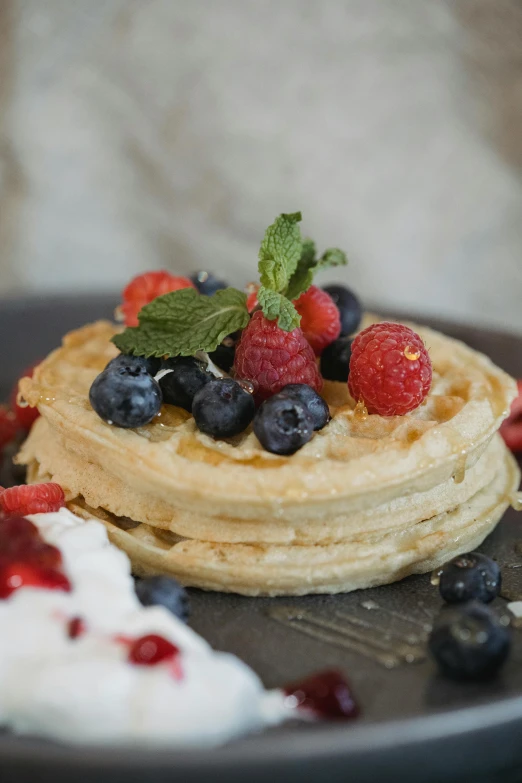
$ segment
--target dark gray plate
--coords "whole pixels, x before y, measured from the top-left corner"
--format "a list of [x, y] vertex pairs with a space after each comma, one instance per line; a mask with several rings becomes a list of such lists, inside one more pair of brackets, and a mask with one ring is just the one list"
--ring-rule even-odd
[[[191, 590], [192, 626], [217, 648], [238, 654], [257, 671], [268, 687], [276, 686], [327, 667], [339, 667], [349, 676], [364, 714], [355, 724], [290, 725], [236, 742], [216, 751], [180, 752], [63, 747], [38, 740], [20, 739], [5, 734], [0, 737], [0, 780], [69, 782], [74, 779], [134, 783], [169, 781], [247, 781], [384, 781], [514, 781], [522, 778], [522, 632], [516, 632], [513, 653], [501, 675], [491, 684], [465, 686], [444, 681], [427, 658], [410, 664], [404, 659], [424, 656], [423, 634], [440, 607], [440, 599], [428, 576], [418, 576], [394, 585], [342, 596], [309, 597], [298, 599], [253, 599]], [[115, 297], [92, 297], [19, 300], [2, 303], [0, 311], [0, 393], [5, 397], [14, 379], [27, 364], [45, 355], [68, 329], [102, 316], [110, 317]], [[516, 551], [522, 519], [510, 510], [497, 530], [482, 547], [503, 565], [505, 596], [522, 598], [522, 558]], [[465, 327], [434, 324], [486, 353], [515, 376], [522, 376], [522, 340]], [[496, 601], [500, 612], [507, 602], [501, 598]]]

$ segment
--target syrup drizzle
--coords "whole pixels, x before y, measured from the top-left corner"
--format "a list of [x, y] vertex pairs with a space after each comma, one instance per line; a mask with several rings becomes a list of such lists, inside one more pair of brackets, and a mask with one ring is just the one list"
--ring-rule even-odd
[[[379, 610], [416, 628], [416, 633], [412, 633], [411, 627], [405, 630], [396, 625], [392, 630], [374, 624], [356, 615], [339, 610], [335, 611], [331, 617], [325, 617], [312, 611], [292, 606], [280, 606], [269, 608], [268, 613], [271, 618], [295, 630], [319, 640], [364, 656], [389, 669], [408, 663], [420, 662], [425, 659], [426, 655], [423, 643], [426, 631], [429, 626], [390, 610]], [[374, 602], [366, 602], [366, 609], [369, 604]]]

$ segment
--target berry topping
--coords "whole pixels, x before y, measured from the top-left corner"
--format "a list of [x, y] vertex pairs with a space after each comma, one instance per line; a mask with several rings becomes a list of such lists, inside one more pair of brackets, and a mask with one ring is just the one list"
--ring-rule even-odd
[[106, 422], [122, 428], [134, 428], [142, 426], [150, 422], [159, 411], [162, 403], [162, 395], [159, 385], [148, 373], [143, 365], [138, 363], [117, 363], [112, 366], [108, 366], [94, 381], [90, 388], [89, 399], [94, 411]]
[[223, 371], [228, 373], [231, 369], [234, 363], [236, 346], [240, 336], [241, 332], [235, 332], [226, 337], [216, 349], [208, 354], [209, 357], [214, 364]]
[[15, 437], [19, 426], [15, 414], [4, 406], [0, 406], [0, 450], [10, 443]]
[[66, 576], [58, 570], [51, 568], [47, 568], [36, 563], [20, 561], [21, 562], [14, 561], [0, 567], [0, 598], [5, 599], [15, 591], [22, 587], [36, 587], [44, 589], [70, 591], [71, 587], [70, 583]]
[[457, 556], [443, 566], [439, 573], [439, 588], [442, 598], [448, 603], [461, 603], [473, 600], [488, 603], [494, 600], [500, 592], [501, 582], [501, 572], [497, 563], [481, 553], [474, 552]]
[[190, 280], [201, 294], [208, 296], [212, 296], [216, 291], [227, 288], [228, 284], [224, 281], [219, 279], [211, 273], [202, 270], [191, 275]]
[[206, 365], [194, 357], [188, 356], [186, 357], [177, 357], [165, 360], [162, 364], [161, 370], [173, 370], [161, 378], [159, 382], [163, 397], [165, 403], [181, 407], [190, 412], [196, 394], [215, 377], [206, 370]]
[[173, 660], [178, 656], [179, 650], [176, 646], [161, 636], [154, 634], [150, 634], [139, 638], [132, 642], [129, 650], [128, 661], [136, 665], [141, 665], [150, 666]]
[[353, 339], [350, 372], [348, 384], [350, 393], [356, 402], [364, 401], [369, 413], [385, 416], [404, 415], [418, 407], [428, 395], [432, 379], [432, 368], [430, 358], [422, 340], [414, 331], [404, 325], [387, 322], [382, 322], [370, 326]]
[[335, 341], [325, 348], [321, 356], [320, 367], [321, 373], [324, 379], [342, 382], [347, 382], [349, 374], [349, 369], [352, 345], [352, 340], [342, 338]]
[[509, 449], [515, 453], [522, 452], [522, 380], [517, 380], [518, 390], [518, 397], [513, 401], [509, 417], [503, 422], [500, 429], [500, 433]]
[[159, 605], [164, 607], [170, 611], [176, 617], [185, 622], [187, 621], [189, 614], [189, 610], [188, 597], [185, 589], [175, 579], [165, 576], [154, 576], [137, 580], [135, 586], [136, 595], [143, 606], [150, 606]]
[[160, 368], [162, 359], [154, 357], [147, 358], [140, 356], [135, 356], [128, 354], [121, 354], [109, 362], [104, 370], [111, 370], [116, 371], [123, 367], [126, 372], [133, 374], [141, 374], [144, 372], [152, 376], [156, 375]]
[[326, 402], [316, 391], [306, 384], [289, 384], [282, 389], [278, 396], [284, 396], [295, 399], [301, 403], [307, 410], [313, 419], [314, 430], [321, 430], [330, 420], [330, 415], [329, 408]]
[[351, 692], [350, 686], [346, 679], [340, 672], [333, 670], [313, 675], [299, 682], [293, 683], [285, 687], [284, 691], [291, 700], [292, 706], [313, 712], [318, 716], [329, 719], [352, 719], [358, 716], [359, 709]]
[[507, 658], [511, 644], [511, 631], [507, 620], [499, 619], [488, 607], [476, 602], [469, 603], [443, 609], [436, 621], [429, 640], [429, 648], [443, 674], [453, 679], [462, 680], [480, 680], [488, 678], [495, 674]]
[[265, 401], [258, 410], [254, 419], [254, 431], [261, 444], [267, 451], [281, 455], [289, 455], [294, 453], [311, 440], [314, 429], [314, 422], [312, 416], [303, 403], [295, 397], [278, 393]]
[[84, 634], [86, 630], [85, 621], [80, 617], [72, 617], [67, 624], [67, 634], [70, 639], [74, 639], [78, 638]]
[[217, 438], [225, 438], [234, 436], [244, 431], [252, 421], [255, 413], [255, 405], [253, 397], [231, 378], [212, 380], [195, 395], [192, 407], [192, 412], [196, 424], [200, 431]]
[[339, 337], [341, 326], [339, 311], [329, 294], [312, 284], [309, 289], [298, 298], [294, 303], [296, 310], [301, 316], [301, 322], [300, 327], [305, 337], [312, 347], [316, 355], [320, 355], [326, 346], [327, 346]]
[[268, 320], [261, 311], [257, 311], [253, 315], [248, 325], [244, 330], [237, 346], [234, 368], [237, 378], [253, 381], [256, 400], [260, 402], [274, 394], [290, 383], [306, 383], [320, 393], [322, 386], [322, 380], [317, 367], [313, 351], [299, 327], [287, 333], [277, 326], [277, 322]]
[[339, 311], [341, 323], [341, 336], [347, 336], [352, 335], [359, 327], [362, 316], [362, 309], [359, 300], [351, 290], [341, 285], [325, 286], [323, 290], [327, 292], [333, 300]]
[[145, 273], [134, 278], [126, 287], [123, 292], [123, 300], [121, 308], [126, 326], [135, 326], [139, 325], [138, 314], [141, 309], [158, 297], [170, 292], [186, 288], [195, 288], [192, 282], [188, 277], [174, 276], [165, 271], [154, 271]]
[[[38, 408], [25, 405], [26, 406], [20, 406], [17, 401], [18, 391], [18, 384], [17, 382], [12, 391], [10, 401], [12, 410], [18, 423], [19, 427], [25, 430], [29, 430], [34, 422], [39, 416]], [[21, 377], [32, 377], [37, 364], [36, 364], [26, 369], [22, 374]]]
[[7, 516], [18, 516], [54, 512], [65, 506], [65, 498], [63, 490], [59, 484], [49, 482], [38, 484], [13, 486], [3, 491], [0, 495], [0, 506]]
[[29, 520], [22, 516], [12, 516], [0, 520], [0, 551], [3, 555], [8, 547], [16, 542], [27, 542], [31, 539], [39, 539], [39, 533], [38, 528]]

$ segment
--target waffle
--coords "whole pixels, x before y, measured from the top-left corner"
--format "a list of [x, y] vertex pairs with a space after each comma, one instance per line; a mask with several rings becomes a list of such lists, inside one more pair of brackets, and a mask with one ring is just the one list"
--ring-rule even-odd
[[367, 414], [350, 398], [345, 384], [326, 382], [323, 394], [330, 406], [332, 421], [297, 453], [287, 458], [264, 452], [251, 430], [227, 441], [216, 441], [198, 431], [189, 413], [168, 405], [151, 424], [131, 432], [106, 425], [90, 408], [87, 391], [96, 375], [117, 352], [110, 339], [117, 327], [107, 322], [97, 322], [67, 335], [61, 348], [51, 354], [38, 368], [33, 379], [22, 379], [21, 394], [29, 404], [38, 406], [41, 414], [17, 460], [30, 467], [30, 480], [56, 480], [65, 488], [72, 511], [104, 520], [112, 540], [128, 553], [138, 574], [171, 573], [188, 585], [253, 595], [302, 594], [312, 592], [339, 592], [394, 581], [410, 573], [427, 571], [456, 554], [479, 544], [499, 520], [519, 482], [518, 469], [496, 434], [517, 391], [513, 380], [485, 357], [461, 343], [426, 328], [414, 326], [430, 350], [435, 375], [431, 391], [424, 404], [407, 416], [386, 418]]

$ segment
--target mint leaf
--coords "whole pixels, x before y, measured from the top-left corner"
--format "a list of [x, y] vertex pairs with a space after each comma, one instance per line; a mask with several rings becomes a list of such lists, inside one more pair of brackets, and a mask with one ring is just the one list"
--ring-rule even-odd
[[291, 300], [297, 299], [299, 295], [308, 289], [312, 283], [316, 261], [316, 248], [313, 240], [307, 239], [303, 241], [301, 256], [296, 269], [289, 282], [285, 295]]
[[302, 252], [302, 242], [298, 223], [301, 219], [301, 212], [290, 214], [281, 214], [266, 231], [259, 252], [259, 262], [258, 266], [261, 284], [266, 288], [279, 293], [284, 292], [292, 275], [295, 271]]
[[316, 267], [316, 272], [327, 268], [345, 265], [349, 262], [345, 252], [337, 248], [330, 248], [326, 250], [318, 261]]
[[257, 295], [258, 301], [266, 318], [270, 320], [278, 319], [278, 326], [285, 331], [291, 331], [300, 325], [301, 317], [297, 312], [291, 301], [281, 294], [270, 290], [261, 285]]
[[315, 254], [315, 245], [312, 240], [304, 240], [302, 252], [296, 269], [289, 282], [285, 295], [292, 301], [296, 299], [310, 287], [317, 272], [328, 268], [347, 264], [347, 258], [344, 252], [336, 248], [327, 249], [323, 254], [320, 259], [316, 259]]
[[210, 352], [214, 350], [228, 334], [244, 328], [249, 321], [249, 314], [246, 307], [246, 294], [232, 288], [217, 291], [213, 296], [209, 297], [200, 294], [194, 289], [188, 288], [169, 293], [157, 298], [143, 308], [138, 315], [139, 327], [128, 328], [121, 334], [115, 336], [112, 340], [121, 352], [144, 356], [191, 356], [199, 350]]

